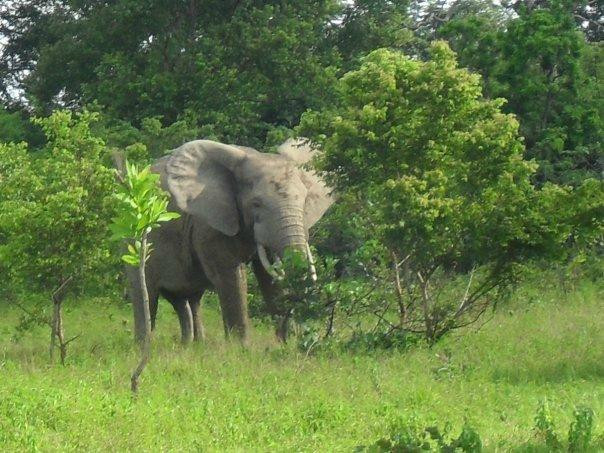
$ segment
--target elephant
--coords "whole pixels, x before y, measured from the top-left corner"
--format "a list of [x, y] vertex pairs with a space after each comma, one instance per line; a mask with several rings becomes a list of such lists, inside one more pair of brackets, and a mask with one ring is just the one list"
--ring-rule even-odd
[[[161, 187], [170, 194], [168, 209], [180, 213], [180, 217], [164, 223], [150, 232], [149, 239], [154, 249], [146, 264], [146, 277], [152, 328], [154, 328], [159, 296], [163, 296], [173, 305], [180, 322], [182, 341], [201, 340], [204, 335], [199, 309], [201, 297], [207, 289], [216, 291], [219, 299], [226, 336], [235, 334], [244, 345], [248, 342], [249, 328], [247, 296], [246, 264], [250, 263], [269, 311], [276, 316], [280, 314], [274, 303], [277, 289], [272, 265], [289, 249], [301, 251], [307, 257], [310, 274], [316, 279], [312, 255], [308, 244], [309, 228], [317, 222], [334, 201], [331, 191], [316, 174], [303, 166], [311, 159], [314, 152], [304, 139], [288, 140], [279, 147], [277, 153], [263, 153], [248, 147], [232, 145], [204, 139], [185, 143], [154, 163], [150, 169], [160, 175]], [[138, 273], [134, 267], [127, 270], [134, 313], [136, 340], [144, 338], [144, 314]], [[287, 332], [283, 322], [277, 330], [277, 336], [284, 341]]]

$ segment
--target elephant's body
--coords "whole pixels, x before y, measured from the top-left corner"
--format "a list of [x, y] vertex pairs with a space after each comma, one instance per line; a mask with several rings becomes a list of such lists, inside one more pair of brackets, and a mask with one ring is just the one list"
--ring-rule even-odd
[[[266, 263], [266, 248], [277, 258], [287, 246], [310, 252], [307, 245], [308, 227], [318, 219], [331, 203], [326, 190], [314, 176], [297, 167], [298, 162], [284, 155], [267, 155], [248, 148], [240, 148], [208, 141], [196, 141], [184, 145], [168, 156], [157, 161], [152, 170], [161, 174], [162, 186], [173, 195], [168, 209], [181, 213], [179, 218], [163, 224], [151, 233], [150, 240], [154, 249], [146, 265], [147, 284], [152, 322], [154, 327], [159, 295], [165, 297], [173, 306], [179, 317], [183, 341], [203, 338], [203, 331], [199, 311], [200, 299], [207, 289], [215, 290], [219, 297], [226, 334], [233, 331], [246, 341], [248, 327], [246, 263], [252, 262], [253, 268], [269, 310], [278, 315], [272, 303], [276, 289]], [[138, 273], [132, 268], [128, 272], [133, 300], [136, 332], [139, 339], [144, 319]]]
[[[159, 297], [163, 296], [173, 307], [179, 318], [183, 342], [202, 339], [204, 335], [199, 309], [202, 295], [208, 290], [217, 290], [226, 297], [233, 287], [240, 288], [239, 297], [229, 298], [230, 302], [221, 305], [226, 330], [236, 328], [244, 332], [248, 325], [246, 301], [247, 286], [244, 265], [252, 261], [256, 249], [251, 234], [240, 233], [235, 237], [229, 237], [215, 230], [203, 221], [181, 211], [181, 218], [163, 224], [151, 233], [149, 240], [153, 245], [154, 250], [146, 264], [147, 285], [152, 325], [154, 329]], [[265, 284], [261, 286], [265, 298], [271, 298], [271, 278], [260, 265], [254, 265], [258, 280]], [[138, 272], [128, 272], [132, 287], [139, 285]], [[221, 263], [232, 263], [232, 270], [222, 269]], [[172, 202], [168, 209], [175, 211], [180, 211]], [[207, 271], [202, 263], [206, 261]], [[227, 274], [233, 274], [226, 280]]]

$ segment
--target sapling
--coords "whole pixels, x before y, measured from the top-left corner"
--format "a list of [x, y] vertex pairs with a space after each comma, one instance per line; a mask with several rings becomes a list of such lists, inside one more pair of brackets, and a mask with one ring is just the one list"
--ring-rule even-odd
[[120, 202], [117, 213], [110, 227], [113, 234], [112, 239], [127, 241], [127, 253], [122, 256], [122, 260], [129, 265], [138, 267], [139, 279], [141, 289], [144, 319], [144, 335], [140, 344], [141, 350], [140, 359], [131, 377], [131, 390], [136, 394], [139, 384], [139, 378], [148, 362], [150, 357], [151, 337], [151, 326], [148, 294], [145, 275], [145, 264], [152, 251], [152, 245], [148, 240], [149, 232], [161, 223], [180, 217], [177, 212], [168, 212], [168, 194], [161, 189], [159, 182], [159, 175], [152, 173], [148, 166], [139, 171], [136, 165], [125, 162], [125, 174], [120, 177], [122, 183], [116, 197]]

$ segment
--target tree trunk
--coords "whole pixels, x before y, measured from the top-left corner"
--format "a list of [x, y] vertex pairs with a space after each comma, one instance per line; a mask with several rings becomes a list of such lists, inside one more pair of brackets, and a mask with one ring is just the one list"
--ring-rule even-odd
[[69, 277], [61, 283], [61, 285], [52, 293], [53, 309], [53, 314], [51, 322], [51, 334], [49, 352], [51, 362], [54, 358], [54, 350], [56, 347], [56, 342], [58, 339], [60, 352], [61, 364], [64, 365], [67, 353], [67, 345], [69, 341], [65, 342], [62, 314], [62, 302], [65, 296], [67, 287], [73, 278]]
[[[140, 278], [140, 271], [138, 267], [126, 265], [125, 268], [129, 283], [130, 298], [132, 306], [134, 326], [133, 327], [134, 339], [137, 344], [141, 346], [144, 341], [146, 329], [146, 319], [144, 311], [143, 294]], [[147, 296], [149, 299], [149, 305], [151, 305], [151, 296], [147, 289], [146, 292]], [[145, 289], [147, 288], [145, 284]]]
[[435, 330], [434, 321], [432, 317], [430, 299], [429, 291], [428, 286], [428, 277], [423, 277], [421, 273], [417, 271], [417, 276], [421, 286], [422, 304], [424, 320], [425, 330], [425, 338], [431, 346], [435, 340]]
[[337, 301], [330, 301], [331, 305], [330, 314], [328, 320], [326, 331], [323, 338], [326, 339], [332, 335], [334, 329], [334, 325], [335, 313], [337, 305]]
[[142, 312], [144, 316], [144, 335], [141, 344], [141, 354], [139, 362], [131, 377], [131, 388], [132, 392], [137, 393], [139, 382], [139, 378], [147, 364], [150, 358], [151, 336], [151, 325], [149, 305], [149, 297], [146, 284], [145, 271], [145, 264], [147, 256], [147, 241], [149, 230], [148, 228], [142, 235], [139, 257], [139, 279], [142, 296], [139, 303], [142, 303]]
[[[399, 268], [401, 263], [398, 262], [398, 258], [395, 252], [391, 252], [394, 276], [394, 280], [398, 306], [399, 310], [399, 326], [402, 327], [404, 326], [407, 320], [407, 308], [405, 304], [401, 282], [400, 277]], [[406, 261], [407, 257], [403, 262]]]
[[58, 321], [57, 317], [60, 316], [60, 305], [57, 309], [57, 304], [53, 301], [53, 315], [51, 321], [51, 330], [49, 350], [49, 357], [52, 363], [54, 360], [54, 351], [56, 347], [56, 343], [58, 327]]

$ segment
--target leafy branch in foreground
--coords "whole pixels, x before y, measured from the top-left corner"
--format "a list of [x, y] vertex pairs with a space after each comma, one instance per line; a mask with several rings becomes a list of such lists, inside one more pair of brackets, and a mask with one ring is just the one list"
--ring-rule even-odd
[[152, 250], [152, 245], [148, 240], [149, 233], [161, 223], [180, 217], [178, 213], [168, 211], [168, 194], [161, 189], [159, 182], [159, 175], [152, 173], [148, 166], [140, 170], [134, 165], [126, 162], [123, 183], [115, 196], [120, 203], [110, 228], [112, 232], [112, 240], [126, 240], [127, 246], [127, 253], [122, 256], [122, 260], [129, 265], [138, 267], [139, 278], [142, 295], [142, 311], [144, 315], [144, 326], [134, 326], [139, 329], [142, 327], [144, 333], [141, 343], [141, 358], [131, 377], [131, 390], [136, 393], [138, 389], [139, 378], [150, 358], [151, 334], [151, 326], [148, 294], [145, 273], [145, 264]]

